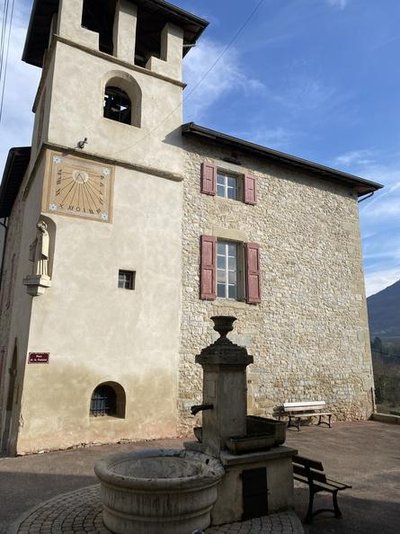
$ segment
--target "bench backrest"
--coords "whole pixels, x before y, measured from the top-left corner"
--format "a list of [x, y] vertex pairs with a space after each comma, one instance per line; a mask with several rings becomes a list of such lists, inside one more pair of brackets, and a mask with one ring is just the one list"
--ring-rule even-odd
[[315, 410], [323, 409], [327, 406], [325, 401], [306, 401], [304, 402], [287, 402], [283, 404], [283, 407], [285, 411], [294, 411]]
[[325, 483], [327, 482], [326, 476], [321, 462], [297, 455], [292, 457], [293, 466], [293, 470], [294, 474], [298, 475], [310, 484], [314, 481]]

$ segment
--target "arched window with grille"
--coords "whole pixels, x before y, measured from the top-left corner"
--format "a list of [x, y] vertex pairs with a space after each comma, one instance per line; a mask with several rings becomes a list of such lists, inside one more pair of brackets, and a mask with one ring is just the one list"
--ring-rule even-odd
[[107, 382], [99, 385], [95, 388], [92, 394], [90, 404], [90, 415], [94, 417], [102, 417], [107, 416], [123, 418], [125, 417], [125, 392], [122, 386], [114, 382]]

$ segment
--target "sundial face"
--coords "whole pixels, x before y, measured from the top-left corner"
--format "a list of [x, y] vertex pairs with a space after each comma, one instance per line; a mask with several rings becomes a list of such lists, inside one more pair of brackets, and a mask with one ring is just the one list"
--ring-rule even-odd
[[111, 222], [111, 209], [113, 177], [114, 170], [112, 166], [104, 165], [67, 155], [67, 156], [51, 153], [50, 170], [50, 180], [46, 205], [46, 212], [78, 217], [105, 222]]

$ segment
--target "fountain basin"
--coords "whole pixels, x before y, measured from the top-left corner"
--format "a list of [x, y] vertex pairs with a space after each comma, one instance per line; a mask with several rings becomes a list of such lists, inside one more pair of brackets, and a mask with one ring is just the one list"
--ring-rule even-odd
[[95, 472], [101, 483], [101, 498], [103, 505], [103, 520], [106, 527], [115, 534], [173, 534], [188, 534], [197, 529], [202, 530], [210, 526], [210, 511], [217, 498], [217, 486], [224, 474], [224, 469], [218, 460], [199, 452], [173, 449], [148, 449], [112, 455], [98, 461], [95, 466]]
[[[233, 454], [241, 454], [266, 450], [284, 444], [286, 437], [286, 422], [276, 420], [257, 416], [246, 416], [246, 423], [247, 433], [243, 436], [232, 436], [226, 440], [226, 448]], [[194, 427], [194, 433], [198, 441], [202, 443], [202, 427]]]

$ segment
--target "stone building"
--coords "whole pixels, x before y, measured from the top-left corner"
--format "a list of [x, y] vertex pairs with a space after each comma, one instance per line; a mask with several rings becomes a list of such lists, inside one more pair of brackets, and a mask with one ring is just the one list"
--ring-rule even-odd
[[248, 347], [255, 360], [248, 373], [249, 412], [270, 415], [282, 401], [325, 399], [339, 419], [367, 419], [373, 408], [373, 385], [361, 257], [357, 199], [376, 190], [381, 185], [192, 124], [182, 125], [182, 58], [201, 35], [208, 22], [160, 0], [35, 0], [22, 60], [43, 69], [33, 108], [36, 115], [31, 146], [10, 149], [0, 192], [0, 214], [7, 232], [1, 271], [0, 392], [1, 448], [12, 454], [66, 447], [82, 443], [175, 436], [194, 425], [188, 407], [200, 400], [201, 378], [193, 357], [212, 340], [210, 316], [231, 314], [238, 317], [235, 341]]

